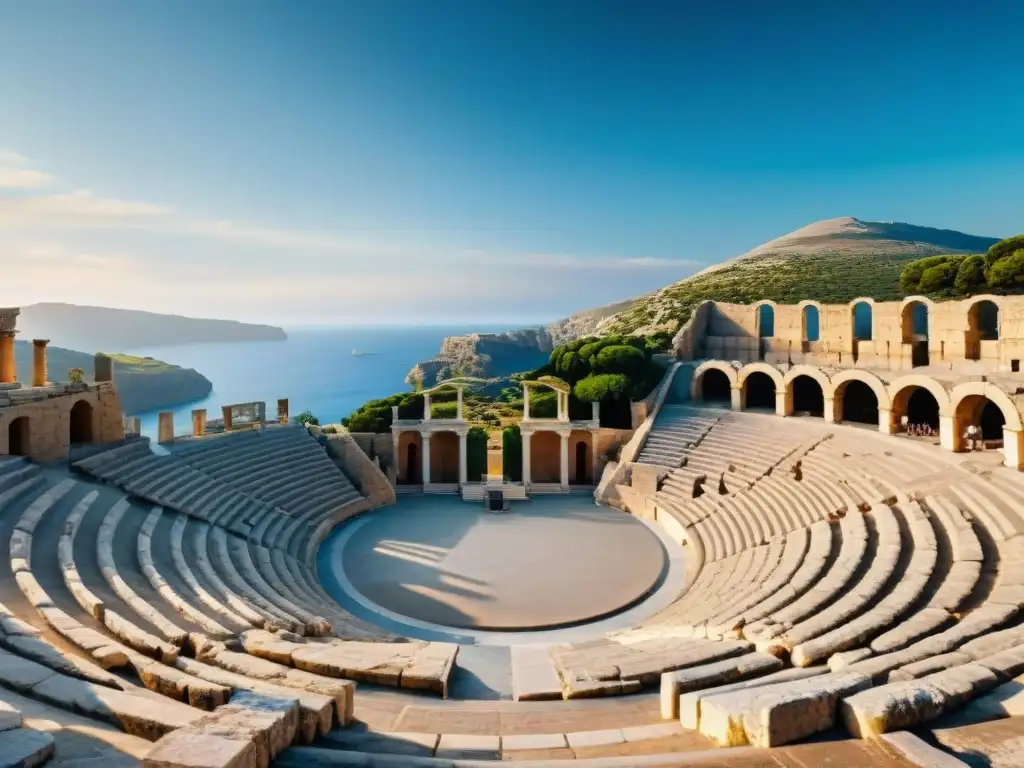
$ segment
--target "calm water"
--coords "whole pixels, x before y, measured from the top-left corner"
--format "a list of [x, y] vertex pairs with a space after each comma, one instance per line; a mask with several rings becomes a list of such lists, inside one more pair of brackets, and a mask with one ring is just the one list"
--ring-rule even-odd
[[[279, 397], [289, 397], [292, 416], [308, 409], [324, 423], [337, 421], [367, 400], [407, 390], [403, 379], [414, 363], [437, 356], [443, 337], [480, 331], [508, 329], [475, 326], [438, 328], [346, 328], [315, 330], [288, 330], [289, 340], [282, 342], [262, 342], [163, 347], [126, 350], [133, 354], [151, 356], [183, 367], [196, 369], [214, 384], [209, 398], [179, 406], [175, 411], [175, 427], [178, 434], [187, 434], [191, 428], [191, 409], [206, 408], [210, 419], [219, 418], [221, 405], [261, 400], [267, 403], [268, 416], [276, 416], [276, 402]], [[143, 434], [156, 438], [157, 413], [137, 414], [142, 418]], [[380, 354], [356, 357], [351, 354], [353, 348]]]

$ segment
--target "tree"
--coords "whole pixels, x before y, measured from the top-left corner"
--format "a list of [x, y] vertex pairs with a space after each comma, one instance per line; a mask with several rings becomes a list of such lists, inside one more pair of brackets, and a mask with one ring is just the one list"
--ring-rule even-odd
[[923, 293], [929, 294], [936, 293], [953, 288], [953, 284], [960, 265], [960, 260], [950, 259], [934, 266], [929, 267], [924, 270], [919, 281], [918, 290]]
[[583, 379], [576, 383], [573, 392], [578, 399], [585, 402], [598, 402], [608, 399], [617, 399], [628, 393], [632, 387], [630, 381], [624, 374], [606, 374], [594, 374]]
[[647, 361], [644, 352], [631, 345], [614, 345], [605, 347], [598, 352], [592, 368], [596, 371], [604, 373], [613, 373], [637, 375], [641, 375]]
[[488, 433], [485, 429], [478, 427], [471, 427], [467, 433], [466, 446], [467, 477], [470, 482], [478, 482], [487, 471], [487, 449]]
[[932, 267], [940, 267], [948, 261], [948, 256], [934, 256], [912, 261], [905, 265], [900, 275], [900, 286], [904, 293], [911, 294], [926, 291], [921, 285], [924, 272]]
[[1024, 235], [1018, 235], [1000, 241], [990, 246], [985, 256], [986, 265], [990, 266], [1000, 260], [1010, 256], [1017, 251], [1024, 248]]
[[312, 425], [317, 426], [320, 424], [319, 419], [308, 410], [306, 410], [296, 416], [295, 419], [296, 423], [306, 426]]
[[967, 256], [961, 263], [955, 277], [953, 287], [957, 294], [964, 295], [969, 295], [985, 285], [984, 269], [985, 265], [985, 257], [981, 255]]
[[1002, 258], [988, 267], [986, 271], [987, 282], [992, 288], [1001, 289], [1015, 289], [1024, 287], [1024, 247], [1007, 256]]
[[503, 457], [503, 474], [515, 482], [522, 481], [522, 437], [519, 425], [505, 427], [502, 433]]

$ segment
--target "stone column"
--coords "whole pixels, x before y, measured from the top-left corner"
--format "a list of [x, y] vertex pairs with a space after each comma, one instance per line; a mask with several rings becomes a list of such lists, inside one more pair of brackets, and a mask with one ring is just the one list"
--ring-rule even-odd
[[207, 411], [204, 409], [193, 409], [192, 412], [193, 437], [202, 437], [205, 433], [207, 415]]
[[46, 347], [50, 340], [36, 339], [33, 342], [33, 364], [32, 387], [42, 387], [46, 386], [48, 377]]
[[896, 429], [893, 416], [893, 412], [889, 409], [879, 408], [879, 420], [878, 427], [881, 434], [891, 435], [896, 433]]
[[595, 400], [592, 404], [592, 420], [599, 423], [600, 415], [600, 402]]
[[776, 395], [776, 415], [784, 417], [790, 415], [790, 401], [787, 395], [786, 391], [778, 392], [777, 390]]
[[137, 417], [132, 417], [130, 421], [131, 430], [132, 434], [137, 436], [141, 435], [141, 419]]
[[94, 379], [96, 383], [107, 382], [114, 382], [113, 361], [109, 356], [99, 353], [94, 356]]
[[563, 489], [569, 488], [569, 465], [568, 458], [569, 434], [563, 432], [560, 436], [560, 484]]
[[960, 443], [959, 435], [957, 434], [958, 426], [957, 421], [952, 415], [940, 415], [939, 421], [940, 443], [941, 447], [950, 451], [956, 451]]
[[1024, 431], [1018, 430], [1012, 430], [1004, 425], [1003, 430], [1004, 449], [1003, 447], [1004, 459], [1004, 464], [1009, 467], [1019, 471], [1024, 465]]
[[15, 354], [14, 347], [14, 342], [16, 331], [0, 331], [0, 384], [14, 384], [17, 380]]
[[[459, 432], [459, 483], [466, 483], [468, 471], [467, 464], [467, 432]], [[461, 389], [459, 393], [461, 397]]]
[[738, 387], [732, 387], [730, 391], [730, 401], [731, 409], [735, 411], [741, 411], [743, 407], [742, 398], [742, 389]]
[[278, 423], [287, 424], [289, 420], [289, 400], [286, 398], [282, 398], [277, 400], [277, 413]]
[[424, 406], [423, 421], [430, 421], [432, 417], [431, 412], [431, 397], [429, 393], [426, 393], [423, 395], [424, 399]]
[[524, 483], [528, 486], [531, 481], [531, 467], [530, 444], [532, 433], [521, 433], [522, 441], [522, 478]]
[[599, 430], [591, 430], [592, 462], [592, 476], [593, 482], [596, 486], [600, 481], [600, 458], [599, 454], [600, 436]]
[[430, 481], [430, 442], [431, 432], [421, 432], [422, 461], [421, 474], [422, 485], [427, 485]]
[[568, 393], [559, 392], [557, 400], [559, 405], [559, 411], [558, 415], [559, 421], [565, 422], [569, 422], [569, 397]]
[[523, 413], [522, 420], [526, 421], [530, 420], [530, 387], [523, 385], [523, 394], [524, 398], [523, 403]]
[[225, 432], [230, 431], [233, 425], [232, 411], [230, 406], [222, 406], [222, 419]]
[[836, 423], [836, 402], [834, 398], [825, 397], [824, 400], [823, 416], [826, 423]]
[[158, 418], [158, 442], [162, 443], [173, 442], [174, 438], [173, 412], [160, 412]]
[[457, 410], [456, 417], [459, 421], [463, 419], [463, 391], [461, 388], [457, 390]]

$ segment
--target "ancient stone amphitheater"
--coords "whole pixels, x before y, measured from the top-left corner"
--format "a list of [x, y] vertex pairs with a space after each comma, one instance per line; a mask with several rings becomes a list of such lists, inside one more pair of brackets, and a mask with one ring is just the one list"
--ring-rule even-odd
[[[590, 624], [488, 637], [385, 620], [340, 594], [325, 577], [325, 543], [396, 497], [374, 463], [362, 454], [345, 456], [299, 425], [273, 424], [152, 445], [144, 438], [109, 439], [101, 405], [90, 405], [91, 424], [53, 417], [72, 436], [60, 441], [67, 459], [41, 463], [24, 455], [0, 458], [0, 765], [305, 766], [475, 766], [495, 761], [576, 761], [595, 766], [1018, 765], [1024, 664], [1024, 478], [1010, 460], [1020, 424], [1011, 373], [994, 364], [991, 378], [893, 360], [857, 372], [877, 381], [873, 429], [841, 417], [851, 375], [812, 357], [839, 352], [810, 348], [799, 361], [776, 356], [785, 332], [755, 345], [719, 341], [715, 328], [748, 323], [737, 308], [705, 306], [678, 337], [677, 357], [650, 401], [650, 414], [604, 471], [595, 498], [657, 533], [669, 552], [661, 580], [628, 612]], [[0, 415], [5, 448], [29, 445], [30, 426], [12, 443], [12, 426], [33, 408], [74, 409], [113, 395], [112, 382], [83, 386], [7, 387]], [[899, 434], [906, 387], [926, 388], [935, 381], [939, 435], [929, 438]], [[940, 434], [982, 412], [982, 402], [1015, 404], [1003, 417], [1004, 440], [978, 439], [977, 451]], [[758, 371], [776, 384], [779, 408], [756, 409], [743, 386]], [[815, 378], [829, 406], [804, 413], [798, 377]], [[601, 578], [631, 578], [626, 554], [601, 562]], [[746, 350], [751, 359], [700, 360], [722, 346]], [[506, 658], [509, 686], [479, 684], [502, 665]], [[707, 372], [726, 378], [723, 395]], [[845, 414], [866, 412], [850, 400]]]

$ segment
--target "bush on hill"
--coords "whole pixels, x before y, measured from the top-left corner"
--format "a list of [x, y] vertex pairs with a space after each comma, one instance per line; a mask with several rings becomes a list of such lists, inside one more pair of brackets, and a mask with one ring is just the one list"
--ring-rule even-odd
[[923, 294], [935, 298], [955, 298], [984, 293], [1007, 293], [1019, 291], [1024, 287], [1024, 234], [1002, 240], [990, 247], [985, 255], [965, 255], [955, 254], [930, 257], [909, 262], [904, 267], [900, 276], [900, 287], [905, 294]]
[[318, 418], [310, 411], [306, 410], [296, 416], [295, 419], [296, 423], [306, 426], [313, 425], [318, 427], [320, 423]]

